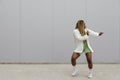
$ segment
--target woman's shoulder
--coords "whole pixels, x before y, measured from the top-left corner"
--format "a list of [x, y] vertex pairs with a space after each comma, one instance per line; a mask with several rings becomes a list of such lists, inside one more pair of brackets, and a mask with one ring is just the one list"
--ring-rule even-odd
[[78, 29], [74, 29], [73, 32], [79, 31], [78, 30]]
[[85, 28], [85, 30], [89, 30], [89, 28]]
[[80, 31], [78, 29], [74, 29], [73, 32], [73, 34], [78, 33]]
[[[73, 32], [74, 32], [78, 31], [76, 32], [80, 31], [78, 29], [74, 29]], [[85, 28], [85, 31], [91, 30], [89, 28]]]
[[85, 31], [91, 31], [91, 29], [87, 28], [85, 28]]

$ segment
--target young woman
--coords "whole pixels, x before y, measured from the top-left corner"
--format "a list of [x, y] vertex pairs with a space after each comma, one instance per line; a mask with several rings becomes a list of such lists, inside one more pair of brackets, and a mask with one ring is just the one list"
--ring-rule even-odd
[[98, 33], [91, 30], [87, 28], [86, 27], [85, 22], [83, 20], [79, 20], [77, 23], [75, 28], [73, 32], [74, 37], [76, 45], [76, 48], [73, 52], [71, 59], [71, 63], [73, 67], [73, 71], [72, 74], [73, 76], [76, 75], [77, 71], [78, 73], [78, 70], [76, 66], [76, 59], [83, 53], [85, 53], [87, 59], [89, 71], [88, 76], [90, 79], [92, 76], [92, 70], [93, 66], [92, 59], [92, 53], [93, 51], [89, 43], [89, 36], [92, 36], [90, 35], [95, 36], [100, 36], [104, 33], [102, 32]]

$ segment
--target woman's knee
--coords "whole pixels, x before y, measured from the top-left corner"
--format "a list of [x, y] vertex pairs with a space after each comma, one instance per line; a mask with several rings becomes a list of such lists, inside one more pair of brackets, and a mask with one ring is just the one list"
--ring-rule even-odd
[[74, 61], [78, 58], [76, 58], [72, 56], [71, 61]]
[[71, 58], [72, 61], [76, 60], [80, 55], [81, 54], [75, 53], [74, 52]]

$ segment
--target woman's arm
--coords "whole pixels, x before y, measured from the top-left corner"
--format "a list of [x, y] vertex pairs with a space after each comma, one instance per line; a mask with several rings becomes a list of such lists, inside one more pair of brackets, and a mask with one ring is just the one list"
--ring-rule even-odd
[[80, 32], [78, 30], [74, 30], [73, 33], [74, 37], [79, 40], [84, 41], [82, 40], [87, 40], [89, 37], [87, 34], [83, 36], [81, 36]]
[[100, 33], [90, 30], [91, 29], [87, 29], [87, 34], [89, 35], [96, 36], [100, 36], [104, 33], [102, 32], [98, 32]]
[[99, 36], [99, 33], [89, 29], [87, 29], [87, 31], [89, 34], [90, 35], [95, 36]]

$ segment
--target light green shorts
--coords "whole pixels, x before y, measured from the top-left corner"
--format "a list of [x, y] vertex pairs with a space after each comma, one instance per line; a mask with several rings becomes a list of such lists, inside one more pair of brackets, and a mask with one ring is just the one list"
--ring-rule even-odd
[[82, 53], [87, 53], [92, 51], [89, 49], [89, 48], [86, 40], [83, 41], [84, 47]]

